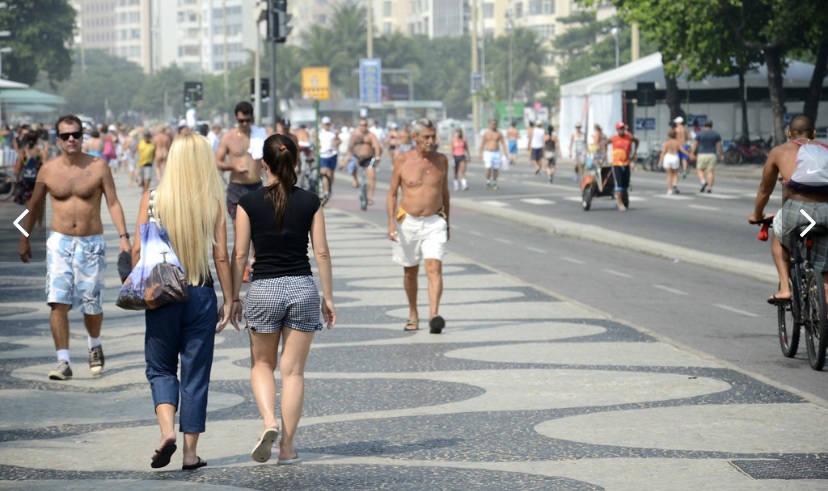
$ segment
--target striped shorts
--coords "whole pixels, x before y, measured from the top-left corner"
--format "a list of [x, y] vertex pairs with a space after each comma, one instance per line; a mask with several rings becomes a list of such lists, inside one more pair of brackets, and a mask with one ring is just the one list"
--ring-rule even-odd
[[254, 332], [261, 333], [275, 333], [284, 326], [298, 331], [311, 332], [322, 330], [323, 325], [320, 320], [320, 300], [318, 291], [312, 277], [313, 276], [292, 276], [255, 280], [246, 294], [244, 312], [248, 328]]

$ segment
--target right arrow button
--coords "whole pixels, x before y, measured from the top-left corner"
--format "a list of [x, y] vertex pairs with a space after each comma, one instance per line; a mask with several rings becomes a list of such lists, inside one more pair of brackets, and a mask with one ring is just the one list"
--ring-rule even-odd
[[802, 209], [800, 209], [800, 213], [807, 218], [807, 219], [810, 223], [810, 224], [800, 235], [800, 237], [803, 237], [815, 226], [816, 222]]

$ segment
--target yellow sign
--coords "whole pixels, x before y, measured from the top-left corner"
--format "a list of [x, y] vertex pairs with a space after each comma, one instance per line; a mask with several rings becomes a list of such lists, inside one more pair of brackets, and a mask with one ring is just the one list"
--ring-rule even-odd
[[330, 97], [330, 67], [304, 67], [301, 74], [302, 82], [302, 94], [304, 99], [319, 100], [328, 100]]

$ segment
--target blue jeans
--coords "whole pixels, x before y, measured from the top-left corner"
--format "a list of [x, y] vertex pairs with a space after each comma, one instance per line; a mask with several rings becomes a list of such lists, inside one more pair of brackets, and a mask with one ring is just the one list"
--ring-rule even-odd
[[[146, 376], [151, 386], [154, 408], [161, 404], [170, 404], [179, 409], [179, 393], [181, 402], [179, 420], [180, 431], [187, 433], [201, 433], [205, 431], [207, 402], [218, 315], [216, 294], [213, 288], [194, 286], [189, 286], [189, 300], [185, 303], [178, 303], [146, 311], [145, 320], [146, 327], [145, 342]], [[179, 354], [181, 361], [181, 381], [177, 378]]]

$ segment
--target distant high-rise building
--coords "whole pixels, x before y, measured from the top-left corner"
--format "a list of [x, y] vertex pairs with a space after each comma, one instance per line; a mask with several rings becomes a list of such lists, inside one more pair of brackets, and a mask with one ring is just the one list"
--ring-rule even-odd
[[116, 38], [115, 29], [115, 7], [118, 0], [73, 0], [72, 3], [77, 12], [77, 38], [84, 49], [99, 49], [115, 56], [115, 42]]

